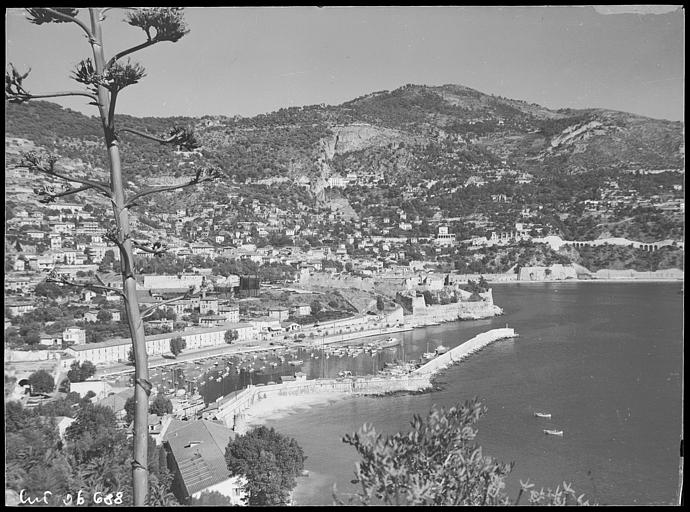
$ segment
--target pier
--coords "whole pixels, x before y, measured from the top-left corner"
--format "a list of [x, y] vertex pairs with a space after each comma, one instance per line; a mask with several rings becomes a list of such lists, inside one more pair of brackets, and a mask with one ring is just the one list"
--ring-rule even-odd
[[419, 375], [430, 375], [434, 373], [466, 358], [471, 354], [500, 339], [508, 338], [512, 338], [517, 336], [513, 328], [506, 327], [492, 330], [482, 333], [443, 354], [436, 357], [424, 365], [412, 372], [412, 374]]

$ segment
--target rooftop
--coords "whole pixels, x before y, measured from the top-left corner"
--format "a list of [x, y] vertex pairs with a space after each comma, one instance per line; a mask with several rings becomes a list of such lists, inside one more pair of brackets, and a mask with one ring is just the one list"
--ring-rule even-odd
[[172, 454], [175, 459], [188, 495], [191, 495], [208, 487], [226, 480], [231, 477], [225, 461], [225, 450], [229, 441], [235, 437], [235, 433], [223, 425], [207, 420], [199, 420], [190, 422], [175, 422], [170, 425], [164, 437], [164, 441], [168, 443]]

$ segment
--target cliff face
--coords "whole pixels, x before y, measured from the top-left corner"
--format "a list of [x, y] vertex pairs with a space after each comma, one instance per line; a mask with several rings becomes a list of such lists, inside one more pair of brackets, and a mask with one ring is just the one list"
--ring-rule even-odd
[[379, 127], [364, 123], [356, 123], [348, 125], [330, 127], [333, 134], [320, 140], [320, 144], [324, 157], [328, 160], [332, 160], [336, 154], [344, 154], [349, 152], [358, 151], [371, 147], [384, 146], [391, 144], [398, 144], [401, 142], [416, 143], [421, 141], [421, 138], [412, 136], [403, 131], [384, 127]]

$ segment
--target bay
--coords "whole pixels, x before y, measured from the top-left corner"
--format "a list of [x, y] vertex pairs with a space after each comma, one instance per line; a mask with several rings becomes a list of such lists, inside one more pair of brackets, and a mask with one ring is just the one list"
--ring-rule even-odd
[[[676, 498], [679, 480], [679, 450], [682, 431], [683, 301], [679, 283], [532, 283], [494, 285], [494, 298], [506, 315], [488, 320], [449, 323], [408, 332], [403, 335], [404, 358], [419, 357], [429, 343], [453, 347], [488, 329], [510, 325], [521, 337], [497, 342], [438, 376], [441, 389], [427, 394], [384, 397], [350, 397], [327, 404], [277, 415], [264, 423], [296, 439], [305, 451], [310, 477], [300, 479], [293, 497], [297, 505], [331, 505], [333, 483], [341, 497], [358, 490], [351, 482], [357, 457], [355, 450], [341, 441], [344, 434], [358, 430], [364, 422], [373, 424], [377, 431], [391, 433], [408, 430], [413, 414], [426, 415], [434, 403], [447, 408], [477, 395], [489, 409], [479, 422], [478, 442], [484, 447], [484, 454], [517, 464], [507, 480], [508, 492], [515, 497], [520, 481], [529, 479], [539, 487], [556, 487], [565, 481], [601, 505], [672, 504]], [[562, 438], [542, 434], [545, 427], [564, 430]], [[549, 411], [552, 419], [535, 418], [534, 411]]]

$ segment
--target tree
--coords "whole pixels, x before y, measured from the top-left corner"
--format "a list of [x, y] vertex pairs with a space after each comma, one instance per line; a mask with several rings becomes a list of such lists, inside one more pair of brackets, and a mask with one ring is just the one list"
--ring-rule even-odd
[[105, 309], [101, 309], [98, 313], [97, 316], [97, 320], [101, 323], [108, 323], [112, 321], [113, 316], [111, 312]]
[[149, 410], [150, 413], [155, 415], [162, 416], [165, 414], [169, 414], [173, 412], [173, 406], [171, 400], [159, 394], [154, 399], [150, 405]]
[[234, 341], [238, 339], [239, 335], [238, 331], [234, 329], [232, 329], [226, 331], [224, 337], [226, 343], [230, 344]]
[[127, 398], [124, 407], [126, 414], [124, 419], [127, 424], [130, 424], [134, 418], [136, 404], [136, 400], [134, 396]]
[[[70, 175], [57, 168], [58, 157], [30, 152], [23, 155], [21, 165], [31, 171], [64, 181], [63, 189], [50, 185], [35, 190], [43, 202], [51, 202], [58, 198], [86, 191], [94, 191], [106, 197], [113, 207], [115, 227], [107, 233], [107, 238], [118, 246], [123, 284], [121, 294], [125, 300], [130, 331], [135, 353], [135, 390], [140, 408], [135, 415], [133, 481], [134, 506], [145, 506], [148, 486], [146, 468], [148, 429], [146, 404], [150, 389], [148, 373], [145, 336], [142, 319], [137, 299], [133, 247], [155, 254], [163, 252], [162, 244], [143, 244], [132, 240], [128, 210], [139, 205], [142, 198], [154, 193], [175, 190], [218, 178], [220, 174], [218, 169], [209, 168], [197, 169], [195, 175], [189, 181], [179, 185], [155, 187], [126, 195], [123, 183], [119, 143], [121, 134], [127, 132], [164, 144], [174, 145], [189, 150], [199, 147], [192, 130], [174, 126], [168, 136], [159, 137], [125, 127], [117, 129], [115, 119], [117, 96], [124, 88], [137, 83], [145, 76], [145, 69], [138, 63], [122, 62], [124, 57], [161, 42], [176, 42], [189, 31], [185, 23], [182, 8], [128, 8], [125, 19], [129, 25], [142, 29], [147, 39], [139, 45], [120, 51], [106, 61], [103, 40], [103, 26], [108, 8], [88, 8], [88, 21], [80, 20], [78, 8], [27, 8], [28, 18], [33, 24], [58, 23], [73, 24], [82, 31], [91, 47], [93, 59], [87, 57], [78, 64], [72, 76], [84, 89], [56, 93], [32, 94], [23, 85], [30, 72], [20, 73], [11, 63], [6, 71], [6, 99], [14, 103], [22, 103], [33, 99], [72, 96], [86, 97], [97, 107], [107, 153], [110, 174], [108, 182], [95, 181]], [[108, 289], [104, 285], [92, 285], [92, 288]], [[59, 279], [51, 272], [50, 279]], [[73, 189], [72, 182], [81, 185]], [[60, 278], [60, 282], [72, 283]]]
[[39, 370], [30, 375], [29, 379], [28, 379], [33, 393], [45, 393], [43, 394], [51, 393], [55, 388], [55, 383], [53, 378], [50, 373], [45, 370]]
[[322, 309], [321, 303], [319, 301], [315, 300], [311, 302], [311, 313], [313, 316], [317, 316], [318, 314]]
[[[409, 432], [390, 435], [377, 434], [373, 427], [365, 424], [358, 432], [346, 435], [342, 440], [356, 449], [363, 460], [356, 465], [356, 482], [363, 488], [356, 498], [364, 505], [377, 504], [400, 506], [425, 505], [429, 506], [488, 505], [503, 505], [518, 504], [524, 492], [533, 487], [533, 484], [524, 483], [516, 499], [512, 500], [506, 495], [504, 479], [514, 467], [514, 463], [505, 464], [482, 454], [482, 447], [473, 442], [477, 434], [476, 423], [487, 409], [477, 398], [447, 409], [434, 406], [426, 418], [414, 415]], [[564, 488], [542, 492], [530, 492], [529, 503], [540, 505], [585, 505], [584, 495], [577, 496], [567, 483], [563, 483]], [[333, 495], [337, 504], [343, 504], [339, 497]]]
[[89, 379], [91, 377], [96, 373], [96, 368], [94, 364], [89, 361], [85, 361], [80, 364], [79, 361], [74, 361], [71, 366], [69, 372], [68, 370], [67, 377], [70, 382], [82, 382]]
[[302, 449], [294, 439], [283, 435], [271, 428], [260, 426], [230, 441], [227, 447], [225, 456], [228, 468], [233, 475], [241, 475], [248, 479], [244, 489], [247, 493], [246, 501], [248, 505], [266, 506], [287, 504], [290, 492], [296, 485], [296, 476], [302, 472], [305, 458]]
[[186, 340], [179, 336], [178, 336], [170, 340], [170, 351], [175, 357], [183, 351], [186, 347]]
[[378, 311], [383, 311], [385, 307], [385, 305], [383, 297], [379, 296], [378, 296], [376, 300], [376, 307]]

